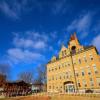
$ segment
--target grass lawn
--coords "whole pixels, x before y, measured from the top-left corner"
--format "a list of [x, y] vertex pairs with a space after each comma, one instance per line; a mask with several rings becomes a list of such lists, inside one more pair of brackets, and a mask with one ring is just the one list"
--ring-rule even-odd
[[50, 100], [49, 97], [45, 96], [28, 96], [26, 97], [18, 97], [10, 98], [6, 98], [0, 99], [1, 100]]
[[100, 100], [100, 97], [92, 97], [80, 96], [73, 96], [64, 95], [60, 96], [52, 96], [51, 100]]
[[20, 97], [10, 98], [0, 99], [1, 100], [100, 100], [100, 97], [96, 97], [82, 96], [75, 96], [61, 95], [57, 95], [49, 97], [47, 96], [34, 96]]

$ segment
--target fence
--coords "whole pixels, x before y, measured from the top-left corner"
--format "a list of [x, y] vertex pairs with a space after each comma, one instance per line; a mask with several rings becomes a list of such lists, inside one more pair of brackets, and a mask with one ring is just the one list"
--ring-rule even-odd
[[64, 95], [69, 96], [78, 96], [91, 97], [99, 97], [100, 99], [100, 93], [48, 93], [44, 92], [46, 93], [35, 93], [31, 95], [36, 96], [44, 96], [44, 95], [52, 97], [50, 96], [60, 96]]

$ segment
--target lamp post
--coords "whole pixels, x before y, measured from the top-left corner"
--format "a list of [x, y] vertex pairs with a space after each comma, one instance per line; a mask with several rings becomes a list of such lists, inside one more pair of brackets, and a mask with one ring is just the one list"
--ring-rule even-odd
[[74, 76], [75, 82], [76, 90], [78, 93], [78, 88], [77, 81], [75, 73], [75, 70], [73, 60], [73, 56], [72, 58], [73, 54], [71, 50], [70, 53], [72, 64]]

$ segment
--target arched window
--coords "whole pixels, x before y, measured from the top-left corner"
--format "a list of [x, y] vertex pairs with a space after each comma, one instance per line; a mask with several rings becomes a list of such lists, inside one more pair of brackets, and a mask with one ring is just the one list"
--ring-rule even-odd
[[73, 55], [74, 54], [76, 53], [76, 46], [72, 46], [71, 50]]

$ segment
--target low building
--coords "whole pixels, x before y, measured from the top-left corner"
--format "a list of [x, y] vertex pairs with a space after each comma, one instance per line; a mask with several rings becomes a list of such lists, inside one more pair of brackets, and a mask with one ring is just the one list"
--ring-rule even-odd
[[35, 84], [31, 84], [32, 88], [32, 93], [38, 93], [43, 91], [43, 89], [44, 85], [41, 83], [33, 83]]
[[7, 96], [5, 97], [17, 96], [26, 95], [31, 93], [31, 85], [27, 83], [26, 83], [23, 81], [17, 81], [13, 82], [9, 81], [11, 82], [6, 81], [6, 76], [1, 74], [0, 75], [0, 96]]
[[6, 76], [1, 74], [0, 75], [0, 96], [4, 95], [3, 94], [4, 88], [3, 87], [6, 82]]
[[31, 93], [31, 88], [30, 84], [26, 83], [23, 81], [19, 81], [15, 82], [6, 82], [3, 87], [4, 88], [4, 92], [3, 90], [5, 96], [9, 97], [14, 96], [16, 96], [27, 95]]

